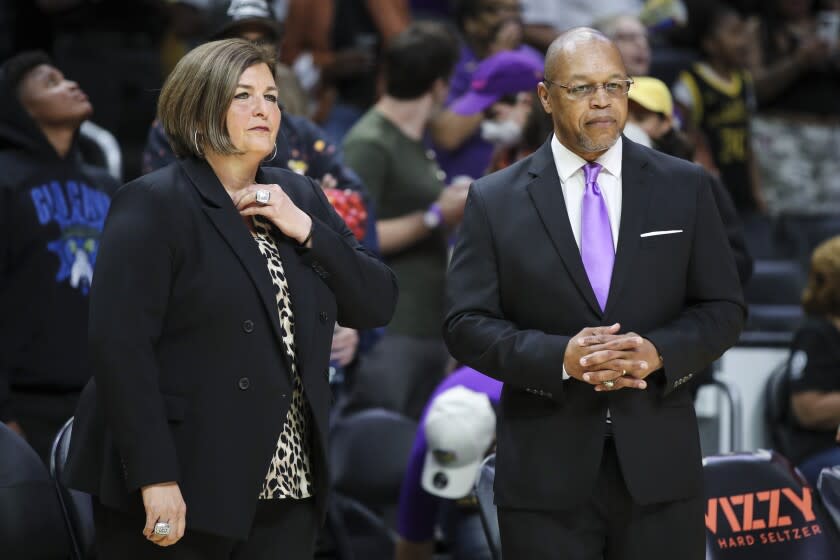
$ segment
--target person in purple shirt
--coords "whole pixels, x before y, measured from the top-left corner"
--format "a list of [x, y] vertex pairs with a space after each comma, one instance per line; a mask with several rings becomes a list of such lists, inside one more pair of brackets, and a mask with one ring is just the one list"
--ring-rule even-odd
[[[440, 165], [450, 178], [463, 174], [477, 179], [485, 174], [491, 160], [494, 144], [482, 137], [482, 124], [487, 118], [490, 106], [475, 112], [453, 111], [452, 104], [471, 91], [476, 84], [475, 77], [483, 73], [485, 79], [493, 70], [493, 58], [504, 52], [515, 52], [530, 58], [542, 68], [544, 56], [532, 48], [522, 44], [522, 26], [520, 16], [521, 9], [519, 0], [462, 0], [454, 4], [454, 17], [462, 39], [460, 56], [450, 83], [450, 91], [445, 105], [446, 109], [438, 114], [431, 124], [430, 143], [437, 153]], [[500, 92], [497, 99], [508, 93], [516, 93], [509, 89]], [[536, 82], [527, 88], [533, 91]]]
[[462, 367], [444, 379], [433, 392], [422, 414], [400, 494], [397, 530], [399, 537], [396, 547], [395, 560], [431, 560], [434, 549], [435, 525], [442, 524], [453, 560], [490, 560], [491, 555], [482, 527], [472, 489], [479, 472], [480, 463], [495, 441], [495, 412], [493, 408], [499, 402], [502, 383], [467, 367]]
[[477, 132], [456, 151], [440, 154], [441, 167], [450, 174], [463, 175], [478, 178], [487, 173], [495, 152], [516, 145], [521, 141], [523, 129], [532, 105], [532, 95], [543, 76], [543, 64], [528, 53], [517, 51], [503, 51], [479, 63], [468, 91], [451, 102], [448, 111], [461, 116], [482, 115], [483, 119]]

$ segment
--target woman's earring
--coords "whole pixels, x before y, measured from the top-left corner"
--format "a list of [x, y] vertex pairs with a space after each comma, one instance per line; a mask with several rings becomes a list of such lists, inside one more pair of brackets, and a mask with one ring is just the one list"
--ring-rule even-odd
[[277, 146], [275, 142], [274, 150], [271, 156], [265, 160], [263, 161], [271, 161], [276, 157], [277, 153]]
[[203, 156], [203, 154], [201, 151], [197, 141], [197, 130], [195, 130], [194, 133], [194, 144], [196, 152], [199, 156]]

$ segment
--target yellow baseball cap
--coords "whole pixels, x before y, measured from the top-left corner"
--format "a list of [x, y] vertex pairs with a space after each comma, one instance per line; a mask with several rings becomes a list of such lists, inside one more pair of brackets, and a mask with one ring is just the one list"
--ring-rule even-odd
[[673, 116], [673, 102], [671, 94], [665, 83], [656, 78], [645, 76], [633, 78], [634, 82], [630, 89], [628, 94], [629, 98], [649, 111], [665, 114], [668, 118]]

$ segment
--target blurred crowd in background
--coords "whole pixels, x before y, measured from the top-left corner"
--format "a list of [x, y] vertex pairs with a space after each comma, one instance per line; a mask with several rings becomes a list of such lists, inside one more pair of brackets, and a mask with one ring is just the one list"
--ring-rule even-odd
[[[696, 160], [720, 175], [742, 214], [777, 214], [786, 210], [840, 210], [840, 176], [836, 169], [838, 107], [837, 2], [833, 0], [726, 0], [711, 2], [684, 0], [273, 0], [259, 2], [220, 0], [40, 0], [28, 2], [5, 1], [0, 4], [0, 61], [22, 50], [41, 49], [52, 55], [57, 66], [88, 94], [94, 107], [93, 122], [115, 135], [123, 154], [122, 179], [127, 181], [150, 169], [142, 158], [160, 86], [175, 62], [189, 49], [224, 32], [234, 19], [248, 18], [255, 37], [274, 43], [285, 67], [280, 73], [285, 113], [308, 117], [324, 129], [332, 142], [340, 144], [349, 129], [382, 95], [381, 65], [384, 46], [414, 20], [435, 20], [450, 26], [462, 42], [447, 107], [470, 86], [470, 78], [482, 61], [504, 51], [529, 52], [539, 58], [559, 31], [579, 25], [595, 26], [619, 44], [631, 75], [659, 77], [671, 89], [676, 104], [667, 118], [691, 140]], [[523, 135], [534, 87], [522, 82], [522, 96], [507, 91], [482, 111], [482, 133], [494, 147], [475, 152], [463, 147], [479, 127], [434, 122], [428, 145], [437, 152], [445, 172], [468, 170], [473, 178], [527, 151]], [[499, 68], [493, 79], [514, 81]], [[635, 105], [654, 104], [655, 113], [665, 115], [652, 99]], [[256, 22], [265, 9], [271, 21]], [[531, 143], [542, 144], [541, 133]], [[502, 148], [521, 147], [512, 153]]]
[[[158, 93], [172, 66], [190, 49], [208, 40], [237, 36], [274, 45], [280, 62], [277, 75], [283, 119], [276, 152], [267, 163], [315, 177], [358, 239], [393, 268], [400, 282], [400, 302], [392, 323], [383, 331], [359, 333], [338, 327], [334, 336], [332, 378], [340, 414], [381, 407], [419, 421], [437, 387], [455, 369], [441, 338], [447, 256], [461, 219], [469, 183], [531, 154], [549, 138], [553, 126], [535, 94], [548, 44], [562, 31], [580, 25], [595, 27], [616, 42], [632, 80], [626, 138], [699, 164], [719, 179], [721, 213], [732, 210], [727, 225], [741, 241], [739, 267], [752, 313], [748, 330], [780, 334], [767, 344], [789, 344], [804, 314], [799, 302], [813, 248], [840, 229], [840, 0], [266, 0], [0, 0], [0, 85], [21, 100], [0, 110], [0, 188], [21, 189], [31, 169], [77, 158], [86, 185], [82, 233], [69, 196], [28, 183], [26, 197], [35, 200], [41, 225], [61, 226], [46, 234], [21, 233], [38, 224], [13, 217], [14, 195], [3, 194], [0, 219], [0, 418], [27, 436], [43, 457], [87, 378], [84, 366], [85, 299], [95, 265], [96, 243], [115, 187], [175, 161], [165, 135], [155, 120]], [[49, 106], [49, 89], [63, 84], [89, 105], [68, 116]], [[417, 542], [432, 539], [432, 525], [403, 512], [400, 531]], [[29, 71], [43, 63], [61, 72], [33, 83]], [[57, 118], [78, 140], [61, 143], [53, 132]], [[819, 390], [840, 392], [840, 361], [833, 379]], [[422, 469], [415, 464], [414, 481], [402, 491], [414, 496]], [[840, 312], [836, 301], [824, 309], [830, 316]], [[57, 155], [34, 137], [49, 139]], [[34, 122], [44, 134], [24, 132]], [[63, 255], [56, 274], [55, 254]], [[840, 282], [836, 269], [826, 276]], [[43, 393], [53, 400], [35, 403]], [[38, 263], [27, 268], [38, 249]]]

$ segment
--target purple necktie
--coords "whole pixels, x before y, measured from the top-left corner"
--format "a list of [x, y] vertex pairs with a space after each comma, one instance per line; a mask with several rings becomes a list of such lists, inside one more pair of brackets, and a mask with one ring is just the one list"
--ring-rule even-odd
[[612, 232], [607, 207], [600, 187], [597, 181], [597, 177], [602, 167], [599, 163], [587, 163], [583, 168], [585, 179], [585, 189], [581, 209], [581, 227], [580, 248], [582, 260], [592, 288], [602, 311], [604, 311], [609, 291], [615, 255]]

